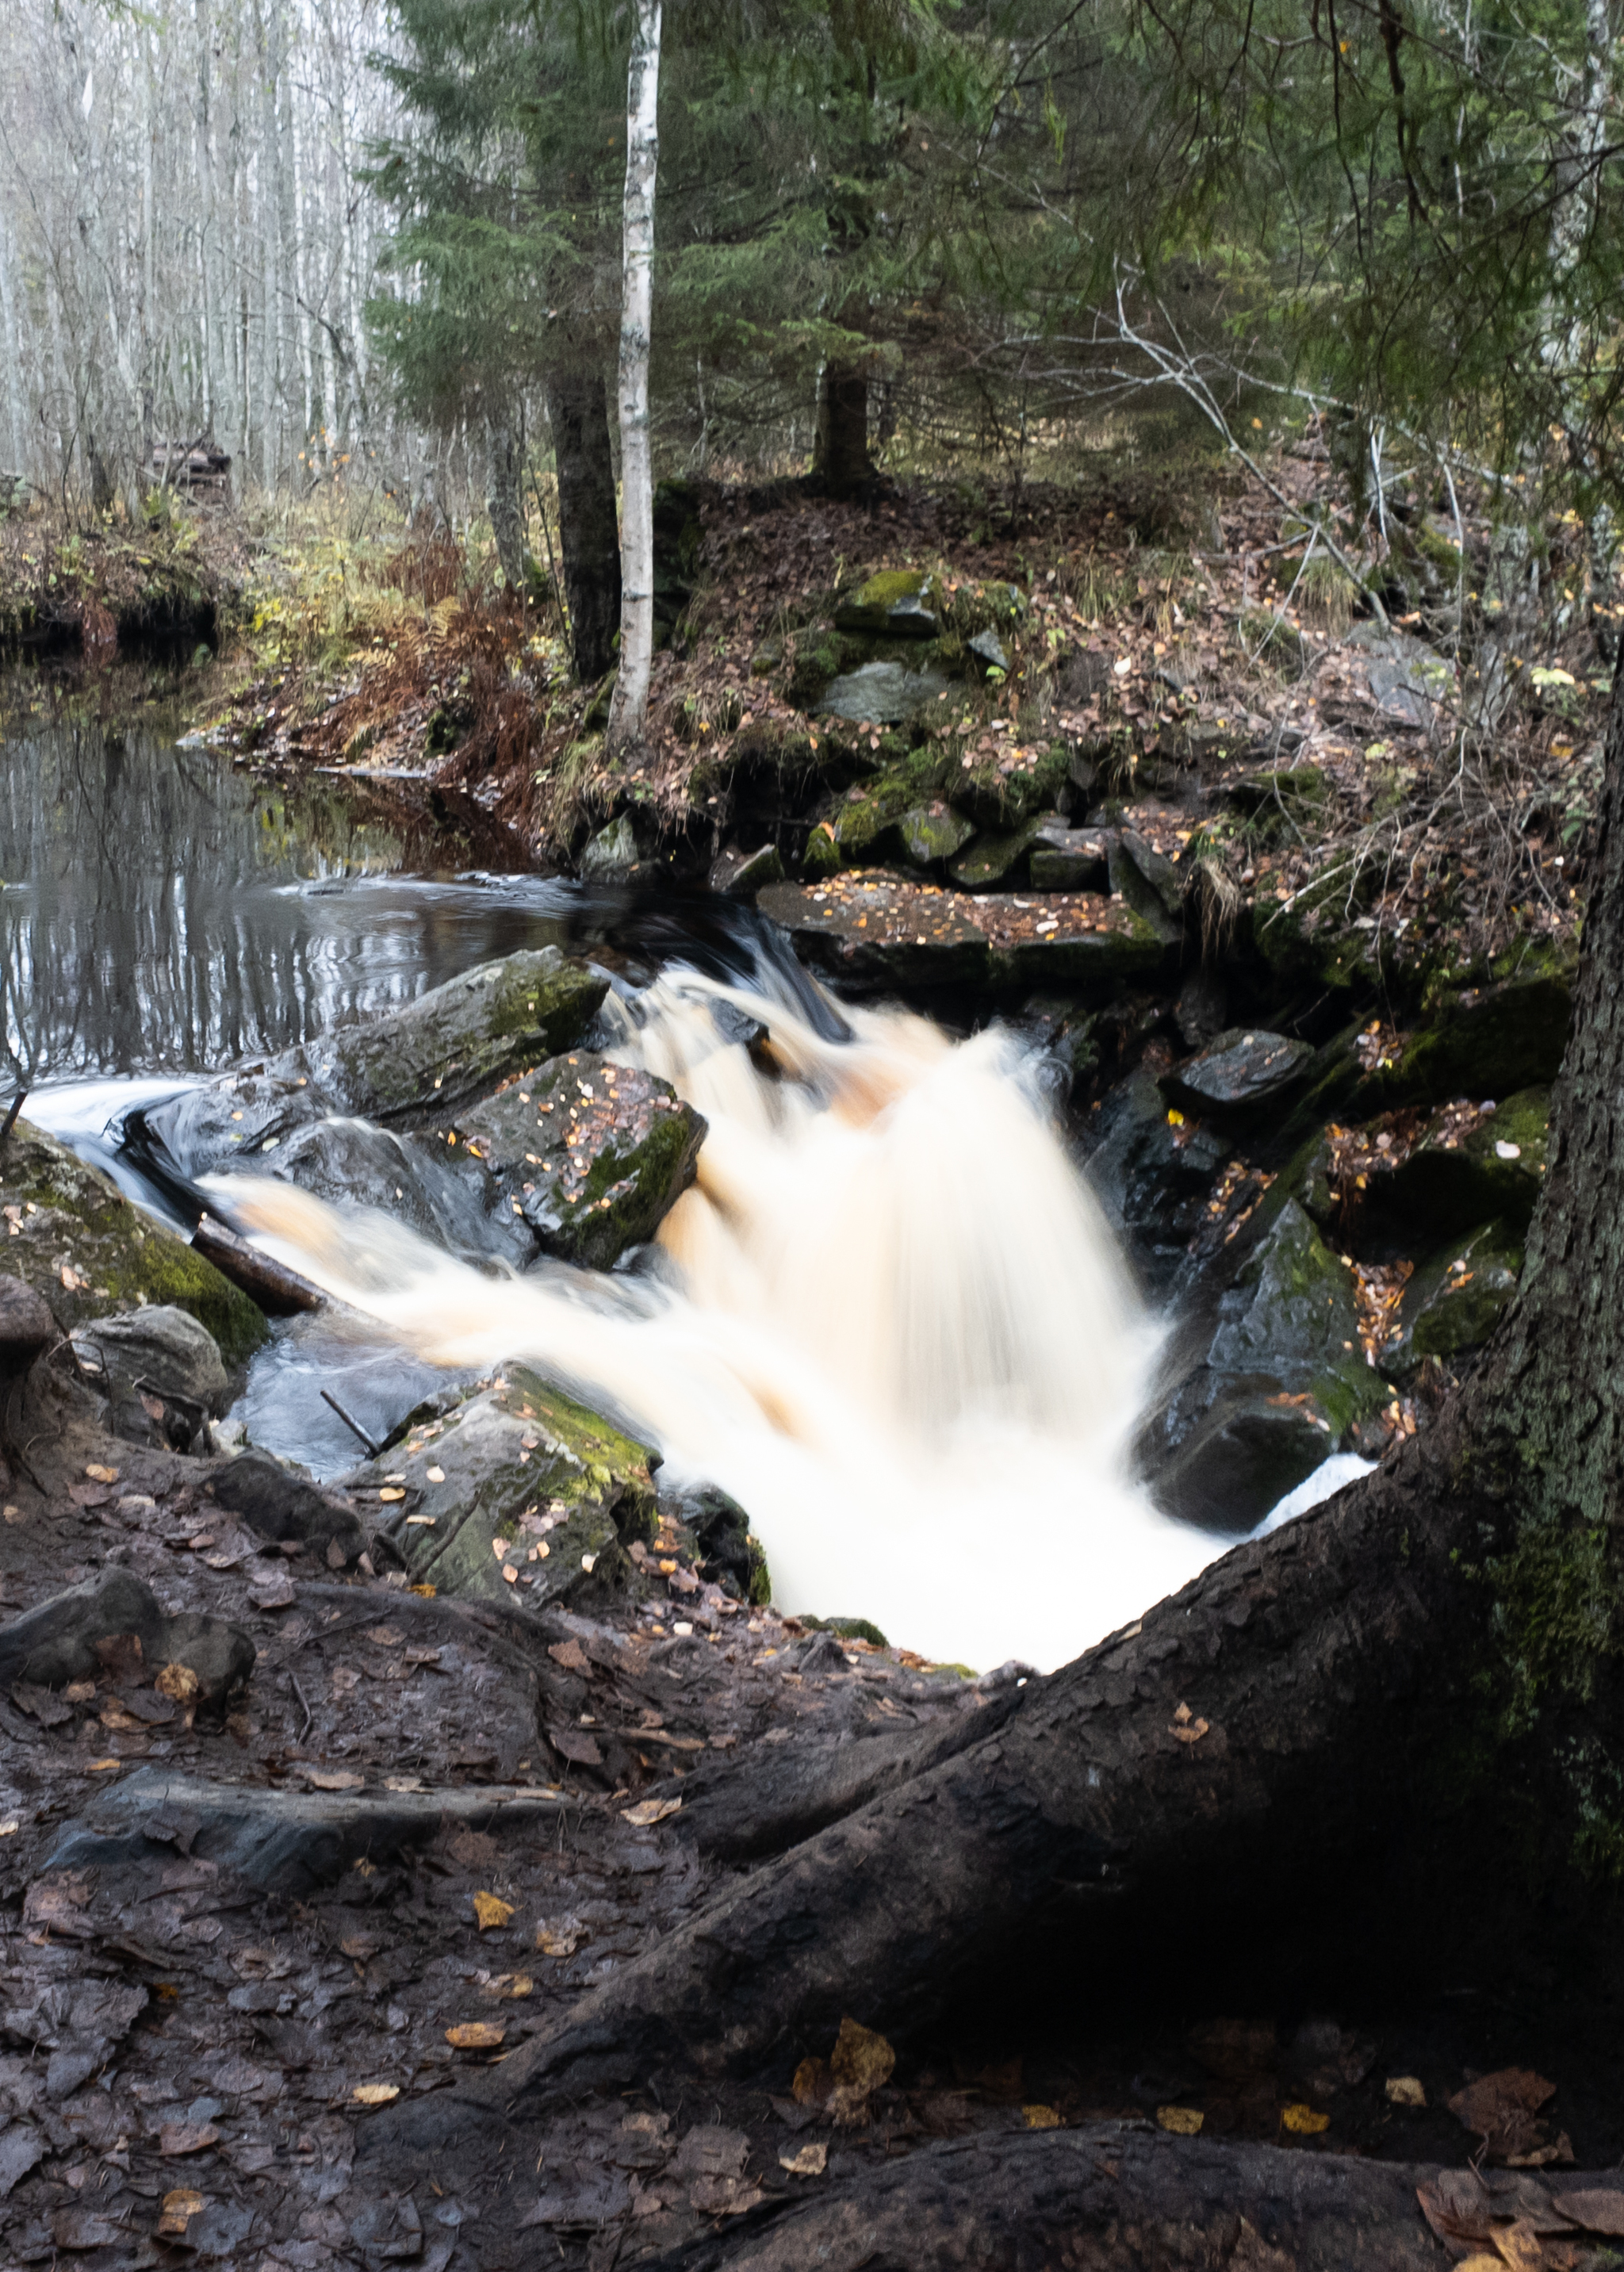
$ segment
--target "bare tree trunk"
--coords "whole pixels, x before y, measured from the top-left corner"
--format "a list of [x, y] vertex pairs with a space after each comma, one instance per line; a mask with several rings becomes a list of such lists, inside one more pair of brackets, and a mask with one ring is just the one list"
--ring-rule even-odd
[[658, 150], [657, 112], [662, 22], [662, 0], [638, 0], [628, 77], [627, 151], [623, 219], [623, 302], [619, 362], [619, 407], [622, 469], [622, 584], [620, 662], [608, 731], [611, 747], [639, 744], [645, 736], [654, 632], [653, 489], [648, 397], [655, 208]]
[[621, 615], [621, 564], [604, 382], [596, 371], [565, 369], [553, 374], [548, 385], [548, 407], [553, 437], [558, 488], [560, 549], [573, 659], [578, 677], [585, 684], [600, 679], [614, 661], [613, 639]]
[[812, 473], [833, 495], [848, 496], [863, 487], [873, 475], [867, 439], [869, 379], [861, 365], [830, 362], [820, 374]]
[[505, 412], [487, 415], [487, 505], [499, 562], [509, 590], [521, 594], [524, 587], [523, 519], [520, 482], [520, 452], [513, 419]]

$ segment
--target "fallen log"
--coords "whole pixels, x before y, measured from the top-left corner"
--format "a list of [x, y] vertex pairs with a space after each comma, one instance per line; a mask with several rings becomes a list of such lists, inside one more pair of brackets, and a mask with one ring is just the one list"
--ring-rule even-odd
[[191, 1245], [270, 1316], [282, 1316], [311, 1312], [323, 1305], [327, 1297], [319, 1288], [206, 1214], [192, 1236]]

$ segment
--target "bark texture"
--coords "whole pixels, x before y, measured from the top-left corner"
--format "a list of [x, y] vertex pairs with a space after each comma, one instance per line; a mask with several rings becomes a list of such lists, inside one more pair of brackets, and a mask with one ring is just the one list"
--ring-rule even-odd
[[487, 507], [499, 561], [509, 591], [521, 594], [524, 588], [523, 516], [520, 497], [520, 450], [513, 422], [503, 413], [487, 418]]
[[873, 477], [873, 467], [868, 447], [869, 379], [860, 365], [832, 362], [825, 365], [819, 379], [812, 474], [834, 496], [854, 494]]
[[560, 553], [573, 655], [578, 676], [586, 684], [601, 678], [612, 664], [621, 609], [621, 572], [613, 462], [610, 446], [606, 390], [601, 373], [571, 367], [558, 371], [549, 382], [548, 400], [558, 481]]
[[648, 394], [655, 194], [658, 150], [657, 114], [662, 19], [661, 0], [637, 0], [628, 75], [627, 155], [623, 211], [623, 302], [618, 375], [622, 475], [622, 572], [620, 658], [609, 726], [610, 744], [619, 749], [640, 743], [645, 733], [654, 638], [654, 514]]

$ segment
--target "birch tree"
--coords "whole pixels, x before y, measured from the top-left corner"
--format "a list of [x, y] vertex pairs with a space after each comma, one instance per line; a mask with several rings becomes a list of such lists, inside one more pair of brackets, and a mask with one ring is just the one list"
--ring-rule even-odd
[[608, 733], [611, 748], [635, 745], [645, 736], [654, 635], [653, 485], [649, 407], [655, 208], [658, 153], [657, 110], [662, 27], [662, 0], [637, 0], [628, 78], [626, 167], [623, 215], [623, 294], [618, 372], [622, 475], [622, 586], [620, 657]]

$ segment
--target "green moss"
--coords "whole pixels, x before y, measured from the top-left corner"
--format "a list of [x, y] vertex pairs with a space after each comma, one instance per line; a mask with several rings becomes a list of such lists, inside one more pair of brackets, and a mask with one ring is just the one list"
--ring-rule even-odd
[[887, 1648], [889, 1644], [884, 1633], [871, 1622], [860, 1618], [820, 1618], [802, 1616], [798, 1621], [812, 1631], [829, 1631], [841, 1639], [861, 1640], [878, 1648]]
[[772, 1596], [770, 1574], [765, 1551], [760, 1542], [752, 1534], [746, 1540], [750, 1561], [750, 1577], [745, 1596], [752, 1606], [760, 1607], [770, 1605]]
[[965, 811], [984, 829], [1012, 829], [1054, 808], [1068, 778], [1071, 751], [1059, 742], [1044, 745], [1006, 774], [994, 758], [967, 770], [962, 766], [947, 788], [953, 803]]
[[1508, 1683], [1501, 1730], [1508, 1739], [1525, 1734], [1534, 1726], [1545, 1700], [1556, 1694], [1583, 1704], [1593, 1698], [1601, 1663], [1618, 1654], [1619, 1588], [1613, 1540], [1605, 1525], [1573, 1525], [1530, 1514], [1521, 1521], [1515, 1547], [1465, 1574], [1480, 1576], [1493, 1595], [1492, 1623]]
[[939, 579], [922, 570], [883, 571], [868, 579], [857, 594], [841, 602], [835, 616], [836, 626], [842, 631], [879, 637], [934, 637], [943, 617], [945, 599]]

